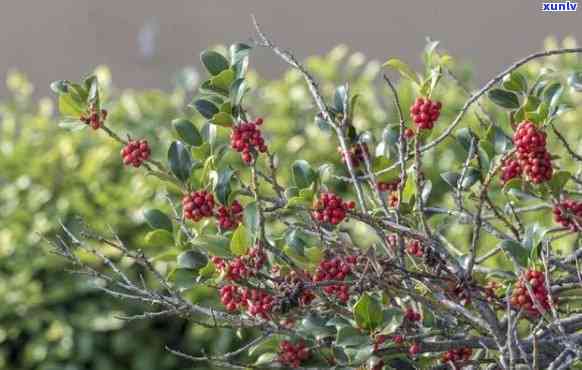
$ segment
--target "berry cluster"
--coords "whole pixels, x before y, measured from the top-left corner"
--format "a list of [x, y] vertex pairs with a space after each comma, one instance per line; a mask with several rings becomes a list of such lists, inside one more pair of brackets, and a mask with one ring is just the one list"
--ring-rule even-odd
[[345, 218], [348, 210], [355, 208], [355, 204], [353, 201], [345, 202], [339, 196], [329, 192], [325, 192], [320, 194], [319, 200], [316, 201], [314, 205], [312, 215], [318, 221], [324, 223], [329, 223], [336, 225], [342, 222]]
[[123, 159], [123, 163], [126, 165], [132, 165], [135, 167], [140, 167], [143, 162], [149, 159], [151, 152], [148, 142], [144, 139], [135, 141], [129, 140], [127, 144], [121, 151], [121, 155]]
[[413, 240], [408, 243], [408, 244], [406, 248], [406, 252], [412, 256], [421, 257], [425, 256], [424, 255], [424, 249], [419, 240]]
[[92, 107], [88, 114], [82, 114], [79, 118], [81, 122], [86, 123], [84, 124], [89, 125], [95, 130], [100, 128], [107, 117], [108, 113], [107, 111], [103, 109], [99, 111]]
[[485, 291], [485, 295], [488, 302], [492, 302], [496, 300], [498, 298], [497, 295], [496, 290], [500, 288], [501, 288], [501, 286], [498, 282], [494, 281], [489, 281], [485, 287], [484, 289]]
[[310, 353], [309, 350], [303, 342], [301, 342], [294, 344], [286, 340], [280, 343], [278, 361], [282, 364], [294, 368], [300, 367], [301, 363], [309, 358]]
[[217, 268], [221, 271], [224, 271], [226, 275], [226, 279], [234, 281], [241, 280], [253, 275], [264, 266], [267, 257], [264, 251], [259, 247], [252, 247], [246, 255], [237, 257], [230, 261], [228, 261], [216, 256], [212, 257], [212, 261]]
[[[313, 280], [315, 282], [319, 282], [332, 280], [337, 281], [343, 281], [347, 275], [351, 273], [354, 261], [357, 261], [357, 257], [351, 256], [345, 261], [337, 257], [327, 260], [321, 261], [314, 275]], [[345, 284], [335, 284], [323, 287], [324, 292], [331, 295], [335, 295], [340, 302], [345, 303], [349, 300], [349, 287]]]
[[[304, 281], [312, 281], [313, 277], [307, 271], [303, 271], [299, 274], [293, 270], [289, 274], [285, 276], [281, 288], [287, 298], [295, 296], [297, 300], [297, 303], [303, 306], [308, 306], [316, 297], [313, 291], [304, 287]], [[299, 294], [295, 293], [299, 291]]]
[[540, 271], [530, 269], [520, 276], [514, 287], [511, 298], [511, 305], [518, 309], [523, 309], [532, 316], [536, 317], [541, 314], [529, 293], [527, 289], [526, 280], [530, 284], [538, 304], [545, 310], [551, 309], [550, 308], [549, 294], [545, 285], [545, 275]]
[[526, 175], [533, 183], [537, 184], [551, 180], [553, 172], [550, 153], [546, 150], [546, 134], [536, 128], [535, 124], [529, 121], [523, 121], [518, 126], [513, 136], [513, 142], [517, 149], [517, 156], [520, 167]]
[[236, 200], [234, 200], [230, 207], [226, 206], [221, 206], [217, 211], [217, 215], [219, 226], [221, 230], [230, 230], [234, 229], [239, 225], [242, 220], [242, 216], [243, 208], [240, 203]]
[[423, 129], [432, 129], [435, 123], [439, 117], [442, 104], [437, 101], [432, 101], [431, 99], [427, 98], [424, 99], [419, 97], [411, 107], [410, 110], [410, 114], [413, 121], [414, 121], [418, 128]]
[[370, 158], [370, 156], [367, 144], [356, 144], [351, 147], [347, 152], [342, 152], [341, 147], [338, 147], [338, 152], [342, 153], [342, 159], [345, 164], [347, 162], [348, 156], [351, 160], [351, 163], [354, 168], [356, 168], [365, 163], [365, 158]]
[[187, 219], [197, 222], [206, 217], [210, 217], [213, 215], [213, 211], [215, 203], [214, 200], [214, 196], [210, 192], [204, 191], [196, 191], [189, 194], [183, 197], [182, 201], [183, 209], [183, 216]]
[[379, 181], [377, 185], [379, 191], [382, 192], [390, 192], [397, 191], [400, 183], [400, 179], [399, 179], [389, 182], [381, 182]]
[[260, 129], [257, 127], [263, 124], [263, 118], [258, 118], [253, 122], [244, 122], [233, 128], [230, 138], [231, 140], [231, 147], [238, 152], [242, 153], [242, 159], [246, 164], [250, 164], [253, 159], [253, 155], [258, 152], [263, 153], [267, 151], [267, 147], [263, 138]]
[[451, 362], [455, 364], [469, 361], [472, 355], [472, 349], [467, 347], [464, 348], [452, 349], [442, 354], [442, 359], [441, 359], [444, 364]]
[[421, 316], [420, 313], [411, 308], [407, 308], [405, 311], [404, 316], [405, 319], [411, 322], [417, 322], [421, 320]]
[[569, 229], [574, 232], [582, 230], [582, 203], [574, 200], [564, 200], [554, 207], [553, 212], [555, 221], [561, 225]]
[[221, 301], [227, 310], [231, 312], [240, 309], [245, 308], [250, 316], [258, 316], [268, 320], [268, 314], [271, 312], [274, 305], [274, 298], [265, 292], [257, 289], [244, 288], [234, 285], [226, 285], [221, 288], [219, 292]]
[[514, 178], [520, 177], [522, 174], [522, 168], [519, 163], [519, 161], [513, 158], [507, 158], [503, 163], [501, 171], [501, 179], [503, 183], [505, 183]]

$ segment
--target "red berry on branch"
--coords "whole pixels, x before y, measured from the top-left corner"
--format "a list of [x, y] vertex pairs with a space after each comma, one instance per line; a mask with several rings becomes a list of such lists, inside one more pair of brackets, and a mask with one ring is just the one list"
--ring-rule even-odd
[[214, 196], [210, 193], [206, 191], [196, 191], [186, 195], [182, 198], [183, 214], [184, 218], [197, 222], [204, 218], [211, 217], [213, 213], [215, 203], [214, 200]]
[[236, 151], [241, 153], [241, 157], [246, 164], [251, 164], [253, 160], [259, 153], [263, 153], [267, 151], [267, 147], [263, 138], [260, 129], [257, 127], [263, 124], [262, 118], [258, 118], [255, 122], [243, 122], [233, 128], [230, 136], [231, 142], [231, 147]]
[[309, 358], [310, 354], [309, 350], [303, 342], [301, 342], [294, 344], [286, 340], [280, 343], [279, 348], [279, 352], [278, 361], [283, 365], [291, 367], [296, 368], [300, 367], [301, 363]]
[[553, 172], [550, 153], [546, 150], [546, 136], [545, 132], [538, 130], [534, 123], [527, 121], [523, 121], [518, 125], [512, 139], [517, 150], [517, 159], [520, 167], [530, 181], [536, 184], [548, 181], [552, 178]]
[[469, 361], [472, 355], [472, 349], [467, 347], [463, 348], [452, 349], [444, 353], [443, 354], [441, 359], [442, 363], [447, 364], [445, 363], [452, 362], [456, 367], [460, 363]]
[[442, 105], [439, 101], [433, 101], [428, 98], [422, 98], [418, 97], [410, 109], [410, 114], [411, 118], [419, 129], [432, 129], [435, 123], [439, 118]]
[[505, 183], [514, 178], [520, 177], [522, 174], [522, 169], [519, 163], [519, 161], [513, 158], [507, 158], [504, 162], [502, 167], [501, 178], [502, 182]]
[[240, 203], [236, 200], [229, 206], [221, 206], [217, 211], [217, 217], [220, 229], [224, 231], [229, 230], [235, 229], [239, 225], [242, 220], [242, 215], [243, 209]]
[[[548, 290], [546, 289], [545, 280], [545, 275], [540, 271], [530, 269], [523, 273], [515, 284], [510, 300], [511, 305], [516, 309], [522, 309], [531, 316], [537, 317], [541, 314], [540, 307], [545, 311], [550, 309], [550, 299]], [[527, 284], [529, 283], [533, 294], [533, 298], [528, 289]]]
[[148, 142], [144, 139], [135, 141], [129, 140], [125, 147], [121, 150], [121, 154], [123, 161], [124, 165], [131, 165], [135, 167], [140, 167], [143, 162], [148, 160], [150, 156], [151, 152]]
[[393, 181], [387, 182], [378, 182], [377, 186], [379, 191], [382, 192], [390, 192], [397, 191], [400, 183], [400, 179], [398, 179]]
[[341, 197], [332, 193], [324, 192], [326, 193], [321, 193], [319, 199], [314, 204], [312, 215], [319, 223], [329, 223], [333, 225], [336, 225], [342, 222], [346, 217], [349, 210], [355, 207], [355, 202], [344, 202]]
[[568, 229], [574, 232], [582, 230], [582, 202], [577, 201], [573, 200], [563, 200], [554, 207], [553, 212], [554, 216], [554, 220], [559, 224]]
[[419, 257], [423, 257], [424, 255], [424, 248], [420, 242], [421, 241], [415, 240], [411, 240], [408, 244], [406, 248], [406, 251], [409, 255]]
[[404, 131], [404, 136], [406, 139], [410, 139], [414, 137], [415, 133], [411, 128], [406, 128]]
[[[353, 259], [351, 258], [345, 261], [337, 257], [330, 259], [321, 261], [317, 268], [313, 277], [313, 282], [332, 281], [343, 281], [352, 271]], [[327, 285], [323, 287], [323, 291], [328, 294], [333, 295], [342, 303], [346, 303], [349, 299], [349, 287], [345, 284], [335, 284], [333, 285]]]

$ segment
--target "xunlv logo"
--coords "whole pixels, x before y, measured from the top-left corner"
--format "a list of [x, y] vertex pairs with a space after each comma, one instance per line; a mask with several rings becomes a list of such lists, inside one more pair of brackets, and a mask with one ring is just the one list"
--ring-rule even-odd
[[542, 11], [547, 12], [573, 12], [577, 10], [578, 3], [576, 2], [572, 2], [568, 1], [566, 2], [548, 2], [542, 3], [543, 7]]

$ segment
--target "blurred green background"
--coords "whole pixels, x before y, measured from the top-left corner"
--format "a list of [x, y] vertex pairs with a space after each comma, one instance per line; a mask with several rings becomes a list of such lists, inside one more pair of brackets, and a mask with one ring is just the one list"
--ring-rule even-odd
[[[50, 98], [33, 98], [33, 88], [24, 73], [13, 71], [6, 75], [7, 98], [0, 102], [0, 369], [108, 370], [113, 369], [157, 370], [196, 368], [165, 352], [164, 345], [184, 349], [191, 353], [221, 353], [235, 345], [241, 334], [222, 329], [218, 335], [180, 319], [164, 319], [126, 322], [115, 317], [122, 313], [139, 313], [142, 308], [114, 300], [97, 291], [80, 276], [68, 273], [64, 261], [51, 253], [41, 236], [55, 234], [60, 222], [67, 224], [79, 215], [90, 225], [102, 230], [110, 226], [133, 248], [142, 248], [153, 255], [165, 252], [145, 245], [143, 238], [147, 230], [142, 214], [144, 208], [164, 207], [164, 184], [154, 178], [144, 177], [141, 171], [122, 167], [118, 145], [101, 132], [88, 131], [68, 132], [56, 126], [54, 101]], [[335, 141], [314, 123], [314, 106], [300, 76], [295, 71], [287, 71], [277, 80], [264, 80], [254, 71], [250, 76], [252, 91], [246, 104], [254, 115], [265, 117], [265, 134], [272, 150], [278, 154], [283, 182], [288, 180], [288, 164], [300, 156], [315, 165], [331, 162], [341, 174]], [[118, 89], [107, 67], [100, 67], [95, 71], [107, 95], [105, 106], [110, 111], [109, 126], [119, 133], [149, 139], [156, 159], [165, 160], [165, 151], [174, 134], [169, 122], [179, 116], [190, 116], [200, 129], [204, 123], [201, 117], [186, 107], [195, 93], [198, 72], [191, 69], [178, 71], [171, 91]], [[397, 122], [390, 95], [381, 81], [380, 62], [367, 60], [361, 53], [353, 53], [344, 46], [338, 46], [325, 55], [308, 58], [306, 64], [321, 82], [323, 90], [329, 98], [338, 84], [348, 81], [353, 91], [362, 95], [354, 123], [360, 131], [369, 130], [377, 140], [386, 125]], [[440, 172], [455, 169], [464, 154], [454, 139], [450, 141], [425, 157], [427, 175], [433, 182], [432, 202], [448, 202], [446, 185], [440, 178]], [[561, 116], [558, 126], [577, 152], [582, 153], [581, 108], [582, 94], [568, 91], [563, 100], [575, 109]], [[445, 102], [439, 128], [451, 121], [467, 97], [457, 83], [445, 78], [434, 96]], [[532, 81], [547, 68], [565, 72], [582, 69], [581, 61], [576, 56], [564, 56], [531, 63], [520, 71]], [[455, 73], [467, 88], [475, 88], [473, 70], [460, 59], [455, 62]], [[510, 133], [506, 114], [484, 101], [484, 106], [496, 123]], [[408, 107], [415, 94], [409, 83], [400, 82], [398, 86], [404, 108]], [[462, 246], [469, 235], [463, 227], [447, 230], [447, 235]], [[547, 39], [545, 47], [574, 46], [576, 41]], [[470, 114], [462, 122], [463, 127], [480, 127], [475, 114]], [[554, 154], [565, 155], [564, 149], [550, 138]], [[220, 127], [217, 140], [223, 140], [228, 133]], [[37, 91], [48, 92], [48, 86], [36, 86]], [[562, 168], [568, 169], [567, 161], [561, 161]], [[54, 76], [75, 79], [80, 76]], [[540, 213], [527, 216], [540, 219]], [[336, 183], [338, 191], [347, 190]], [[504, 264], [500, 259], [491, 263]]]

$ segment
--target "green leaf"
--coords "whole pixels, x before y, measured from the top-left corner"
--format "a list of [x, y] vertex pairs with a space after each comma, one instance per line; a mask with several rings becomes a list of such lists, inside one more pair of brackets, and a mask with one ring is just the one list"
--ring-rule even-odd
[[308, 260], [313, 263], [319, 263], [324, 257], [324, 252], [319, 248], [314, 246], [314, 247], [307, 248], [303, 251]]
[[214, 264], [210, 259], [207, 264], [198, 271], [198, 275], [202, 278], [209, 278], [213, 276], [216, 271], [216, 268]]
[[543, 93], [543, 99], [548, 103], [550, 108], [556, 107], [563, 92], [563, 88], [560, 82], [555, 82], [548, 85], [544, 88]]
[[188, 269], [177, 269], [173, 272], [174, 282], [176, 287], [181, 290], [188, 290], [194, 287], [195, 283], [194, 276], [192, 271]]
[[303, 189], [308, 187], [315, 181], [316, 177], [316, 173], [308, 162], [304, 160], [296, 160], [292, 165], [292, 175], [294, 183], [299, 189]]
[[582, 92], [582, 71], [576, 71], [571, 74], [568, 78], [568, 83], [574, 90], [578, 92]]
[[173, 236], [168, 230], [162, 229], [157, 229], [146, 234], [145, 239], [145, 244], [149, 246], [156, 247], [166, 247], [174, 244]]
[[368, 330], [373, 330], [379, 326], [383, 323], [383, 314], [382, 309], [380, 304], [377, 300], [367, 293], [364, 293], [360, 298], [353, 307], [354, 317], [359, 327]]
[[219, 112], [213, 116], [210, 122], [216, 125], [224, 127], [232, 127], [234, 120], [234, 119], [231, 114], [223, 112]]
[[501, 248], [515, 259], [516, 263], [522, 267], [526, 267], [528, 262], [529, 252], [526, 248], [519, 243], [511, 240], [503, 240], [499, 245], [500, 249]]
[[467, 153], [470, 149], [471, 141], [475, 138], [475, 134], [468, 128], [461, 128], [457, 133], [456, 137], [458, 141], [465, 150]]
[[278, 353], [269, 352], [261, 355], [259, 357], [255, 363], [253, 364], [256, 366], [265, 365], [269, 364], [270, 365], [276, 362], [277, 362], [278, 357]]
[[205, 249], [210, 254], [214, 256], [225, 257], [232, 257], [230, 250], [230, 240], [222, 235], [207, 235], [198, 238], [192, 242], [194, 246]]
[[238, 78], [240, 79], [237, 79], [231, 84], [230, 89], [230, 93], [231, 101], [234, 106], [236, 106], [240, 105], [245, 94], [247, 90], [246, 81], [242, 78]]
[[347, 85], [341, 85], [336, 88], [334, 95], [334, 108], [337, 112], [345, 114], [344, 109], [344, 102], [346, 102], [346, 106], [350, 105], [349, 104], [348, 95], [348, 90], [346, 86]]
[[[377, 175], [377, 181], [387, 182], [391, 182], [400, 179], [400, 168], [397, 166], [388, 171], [382, 173]], [[373, 159], [372, 167], [373, 171], [377, 173], [393, 165], [393, 162], [387, 158], [383, 156], [379, 156]]]
[[72, 94], [68, 94], [64, 95], [60, 95], [58, 99], [58, 106], [60, 114], [64, 116], [73, 117], [79, 117], [83, 114], [85, 110], [85, 106], [79, 101], [73, 98]]
[[239, 256], [245, 255], [248, 251], [249, 247], [249, 240], [248, 233], [246, 227], [241, 223], [237, 228], [233, 234], [230, 244], [230, 249], [233, 254]]
[[331, 336], [335, 335], [335, 329], [326, 326], [326, 320], [313, 313], [310, 313], [301, 321], [297, 329], [299, 331], [308, 335], [315, 337], [316, 339], [320, 339]]
[[506, 90], [500, 89], [493, 89], [488, 92], [488, 97], [496, 104], [506, 109], [514, 110], [519, 108], [520, 106], [519, 100], [516, 94], [512, 92]]
[[74, 132], [74, 131], [78, 131], [84, 129], [88, 127], [88, 125], [84, 123], [79, 120], [79, 117], [64, 117], [58, 124], [58, 126], [64, 129]]
[[279, 343], [283, 338], [281, 335], [273, 334], [263, 340], [249, 348], [248, 353], [249, 356], [255, 356], [262, 353], [266, 351], [271, 351], [276, 352], [279, 347]]
[[224, 205], [228, 205], [228, 200], [231, 193], [231, 187], [230, 183], [233, 176], [235, 172], [230, 169], [224, 169], [218, 172], [218, 174], [215, 188], [215, 192], [220, 203]]
[[457, 184], [460, 177], [460, 174], [455, 172], [445, 172], [441, 174], [441, 177], [450, 187], [455, 188], [457, 187]]
[[230, 57], [230, 61], [231, 65], [235, 65], [236, 64], [245, 58], [249, 56], [252, 47], [246, 44], [242, 43], [237, 43], [232, 45], [231, 45], [229, 49]]
[[247, 204], [244, 208], [243, 217], [243, 221], [247, 229], [251, 235], [256, 235], [258, 230], [258, 212], [257, 203], [254, 201]]
[[339, 329], [336, 336], [335, 345], [340, 346], [350, 347], [355, 346], [361, 346], [366, 344], [370, 344], [370, 340], [368, 335], [364, 335], [359, 331], [355, 328], [346, 326]]
[[177, 258], [177, 268], [182, 269], [197, 270], [207, 265], [209, 259], [203, 254], [198, 251], [193, 250], [189, 250], [181, 253]]
[[170, 233], [173, 231], [173, 227], [171, 219], [164, 213], [158, 209], [149, 209], [144, 212], [144, 217], [149, 226], [154, 229], [163, 229], [169, 231]]
[[221, 72], [210, 80], [213, 87], [220, 89], [226, 92], [229, 92], [231, 84], [235, 79], [235, 73], [232, 69], [228, 69]]
[[213, 116], [219, 112], [219, 108], [212, 102], [206, 99], [197, 99], [199, 100], [195, 100], [193, 104], [195, 108], [203, 117], [207, 119], [211, 119]]
[[392, 68], [396, 70], [404, 77], [414, 82], [418, 85], [420, 85], [420, 80], [416, 74], [407, 64], [402, 61], [398, 59], [392, 58], [383, 64], [383, 67], [388, 67]]
[[50, 89], [54, 92], [59, 95], [64, 95], [68, 93], [69, 93], [70, 81], [66, 80], [56, 80], [58, 81], [53, 81], [50, 85]]
[[181, 140], [188, 144], [192, 146], [197, 146], [202, 145], [203, 141], [200, 133], [191, 121], [183, 118], [181, 119], [176, 119], [171, 122]]
[[200, 58], [202, 63], [206, 69], [210, 74], [214, 76], [219, 74], [223, 71], [229, 68], [229, 64], [227, 60], [224, 56], [217, 52], [210, 50], [206, 50], [201, 53]]
[[182, 142], [178, 141], [172, 142], [168, 151], [168, 159], [172, 173], [179, 179], [184, 182], [188, 180], [191, 175], [192, 171], [192, 164], [193, 166], [191, 155], [187, 148], [186, 148]]
[[513, 72], [503, 77], [503, 85], [504, 89], [516, 92], [525, 94], [528, 90], [527, 81], [525, 77], [521, 74], [517, 72]]
[[570, 172], [566, 171], [559, 171], [555, 173], [554, 173], [549, 183], [549, 185], [554, 195], [557, 196], [564, 190], [566, 184], [570, 179], [572, 176]]
[[404, 316], [402, 310], [393, 308], [390, 308], [383, 311], [384, 321], [385, 325], [382, 329], [380, 333], [384, 335], [389, 335], [394, 333], [398, 329], [399, 329], [403, 321]]
[[480, 180], [480, 172], [477, 168], [469, 167], [465, 173], [465, 176], [463, 177], [462, 184], [462, 189], [466, 190], [473, 186], [476, 182]]

